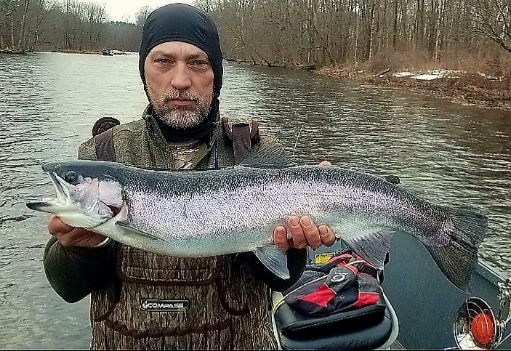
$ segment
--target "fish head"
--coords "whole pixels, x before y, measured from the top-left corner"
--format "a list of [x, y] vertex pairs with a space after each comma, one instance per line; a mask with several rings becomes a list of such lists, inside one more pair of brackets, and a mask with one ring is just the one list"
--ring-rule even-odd
[[117, 216], [125, 205], [123, 198], [122, 185], [112, 177], [102, 173], [100, 169], [95, 169], [93, 160], [86, 162], [45, 163], [42, 168], [49, 176], [55, 188], [57, 197], [53, 199], [27, 203], [27, 207], [34, 210], [55, 214], [64, 222], [74, 227], [93, 228]]

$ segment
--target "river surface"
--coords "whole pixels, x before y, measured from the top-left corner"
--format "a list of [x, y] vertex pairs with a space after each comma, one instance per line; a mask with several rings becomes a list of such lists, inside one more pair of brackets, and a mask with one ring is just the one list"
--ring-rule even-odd
[[[315, 75], [309, 72], [238, 65], [226, 63], [220, 110], [226, 114], [247, 116], [260, 120], [262, 129], [273, 133], [305, 163], [315, 164], [327, 159], [334, 164], [378, 174], [394, 174], [400, 177], [403, 186], [437, 204], [472, 207], [489, 216], [489, 232], [480, 250], [480, 257], [505, 274], [511, 273], [511, 132], [511, 113], [458, 105], [428, 96], [346, 82]], [[105, 57], [96, 55], [42, 53], [26, 56], [0, 56], [0, 347], [22, 349], [89, 348], [88, 297], [77, 304], [67, 304], [56, 295], [45, 278], [42, 263], [43, 250], [48, 238], [45, 214], [29, 211], [24, 204], [27, 200], [54, 196], [53, 186], [39, 168], [43, 162], [75, 159], [77, 145], [90, 137], [92, 124], [101, 116], [114, 116], [124, 122], [138, 119], [147, 102], [138, 73], [138, 55]]]

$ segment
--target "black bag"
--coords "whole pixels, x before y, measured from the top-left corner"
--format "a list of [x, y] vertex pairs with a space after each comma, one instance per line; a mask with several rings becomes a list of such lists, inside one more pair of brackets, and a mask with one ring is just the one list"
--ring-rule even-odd
[[[360, 345], [368, 347], [383, 344], [390, 334], [392, 327], [390, 320], [385, 317], [387, 307], [378, 281], [379, 271], [362, 259], [348, 251], [331, 258], [327, 263], [308, 266], [299, 280], [290, 288], [283, 292], [283, 298], [273, 306], [273, 311], [277, 328], [282, 335], [287, 341], [326, 337], [330, 335], [360, 335], [344, 345]], [[369, 331], [371, 338], [366, 337], [365, 330]]]

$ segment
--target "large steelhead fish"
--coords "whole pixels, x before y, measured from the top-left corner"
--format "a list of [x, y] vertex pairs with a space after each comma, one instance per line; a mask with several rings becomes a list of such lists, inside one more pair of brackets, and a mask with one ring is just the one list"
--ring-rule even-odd
[[283, 279], [289, 277], [285, 255], [271, 242], [274, 225], [283, 224], [290, 215], [310, 215], [316, 223], [325, 223], [354, 250], [368, 261], [382, 267], [393, 233], [406, 232], [423, 243], [447, 278], [458, 287], [466, 288], [477, 259], [477, 251], [487, 229], [487, 217], [470, 211], [434, 205], [379, 177], [337, 167], [301, 166], [262, 169], [239, 166], [219, 170], [197, 171], [151, 171], [103, 161], [73, 161], [43, 164], [43, 170], [48, 173], [56, 188], [57, 198], [53, 200], [27, 203], [28, 208], [56, 214], [67, 224], [97, 232], [121, 243], [156, 253], [178, 257], [200, 257], [252, 251], [273, 272]]

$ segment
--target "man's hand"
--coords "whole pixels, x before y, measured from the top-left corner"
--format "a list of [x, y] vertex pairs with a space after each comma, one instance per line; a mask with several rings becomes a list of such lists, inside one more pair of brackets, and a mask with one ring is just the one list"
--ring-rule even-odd
[[288, 219], [287, 225], [292, 238], [288, 239], [287, 234], [288, 232], [284, 226], [278, 226], [274, 229], [273, 236], [275, 245], [283, 251], [286, 251], [290, 248], [295, 248], [302, 249], [309, 246], [315, 249], [322, 245], [329, 246], [334, 245], [336, 238], [332, 231], [328, 226], [323, 224], [318, 226], [313, 222], [309, 216], [303, 216], [301, 217], [293, 216]]
[[[315, 249], [322, 245], [331, 246], [335, 243], [336, 238], [331, 229], [326, 225], [322, 225], [316, 226], [309, 216], [304, 216], [300, 218], [293, 216], [288, 219], [287, 225], [291, 236], [289, 240], [285, 226], [278, 226], [274, 229], [273, 236], [275, 245], [285, 252], [291, 247], [301, 249], [309, 246]], [[323, 167], [328, 167], [332, 165], [329, 161], [322, 161], [319, 165]]]
[[48, 222], [48, 232], [57, 239], [62, 246], [95, 247], [106, 239], [106, 237], [82, 228], [75, 228], [64, 223], [59, 217], [52, 215]]

